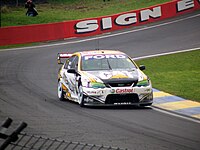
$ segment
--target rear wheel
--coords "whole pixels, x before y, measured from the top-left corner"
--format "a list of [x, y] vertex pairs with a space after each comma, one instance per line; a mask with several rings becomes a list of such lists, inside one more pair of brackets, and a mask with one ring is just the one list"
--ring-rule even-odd
[[57, 88], [58, 92], [57, 90], [58, 94], [58, 97], [60, 101], [64, 101], [65, 100], [64, 95], [63, 89], [62, 88], [62, 84], [60, 80], [58, 83], [58, 90]]

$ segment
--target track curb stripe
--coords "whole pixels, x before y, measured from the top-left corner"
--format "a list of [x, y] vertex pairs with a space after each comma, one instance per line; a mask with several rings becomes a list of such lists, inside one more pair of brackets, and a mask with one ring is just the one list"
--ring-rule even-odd
[[196, 114], [198, 115], [192, 115], [192, 117], [200, 119], [200, 114]]
[[170, 111], [175, 112], [179, 114], [189, 116], [195, 118], [200, 119], [200, 103], [198, 102], [193, 101], [184, 99], [180, 97], [172, 95], [168, 93], [154, 89], [154, 101], [153, 106], [155, 106], [155, 107]]
[[171, 96], [173, 96], [171, 94], [160, 91], [156, 92], [154, 92], [154, 98], [162, 97]]

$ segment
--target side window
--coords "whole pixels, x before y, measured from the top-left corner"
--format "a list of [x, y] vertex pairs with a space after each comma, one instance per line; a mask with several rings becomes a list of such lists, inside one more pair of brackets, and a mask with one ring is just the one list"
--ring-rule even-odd
[[76, 57], [73, 59], [72, 65], [71, 63], [71, 68], [73, 68], [77, 70], [78, 66], [78, 56], [74, 56]]
[[64, 65], [64, 69], [67, 69], [69, 64], [69, 59], [67, 59]]
[[68, 59], [66, 61], [64, 68], [66, 69], [70, 69], [71, 67], [71, 65], [75, 57], [76, 56], [73, 56]]
[[78, 56], [73, 56], [71, 57], [67, 60], [66, 61], [64, 68], [67, 69], [71, 69], [72, 68], [77, 69], [78, 63]]

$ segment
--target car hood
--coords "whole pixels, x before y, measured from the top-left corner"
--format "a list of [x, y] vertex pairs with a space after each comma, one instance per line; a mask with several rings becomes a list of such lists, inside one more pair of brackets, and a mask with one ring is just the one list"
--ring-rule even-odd
[[82, 73], [85, 79], [86, 78], [91, 82], [95, 82], [112, 83], [131, 83], [132, 82], [136, 83], [144, 78], [144, 74], [138, 69], [133, 69], [135, 70], [124, 70], [126, 71], [120, 70], [108, 70], [98, 71], [83, 71]]

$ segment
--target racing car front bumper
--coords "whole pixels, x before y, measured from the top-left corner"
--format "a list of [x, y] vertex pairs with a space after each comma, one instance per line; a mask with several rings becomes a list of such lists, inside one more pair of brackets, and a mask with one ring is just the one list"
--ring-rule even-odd
[[109, 105], [107, 106], [114, 105], [133, 105], [144, 106], [151, 105], [153, 102], [153, 91], [151, 86], [147, 86], [143, 87], [120, 87], [104, 88], [100, 88], [96, 89], [83, 87], [84, 94], [86, 97], [84, 101], [85, 103], [85, 105]]

